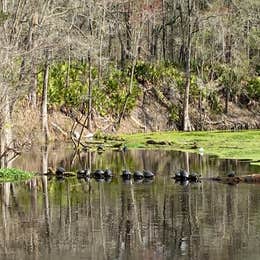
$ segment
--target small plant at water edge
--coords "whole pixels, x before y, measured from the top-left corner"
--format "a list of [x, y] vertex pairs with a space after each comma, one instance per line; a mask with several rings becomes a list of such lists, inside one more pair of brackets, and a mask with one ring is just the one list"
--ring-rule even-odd
[[4, 168], [0, 169], [0, 182], [10, 182], [26, 180], [31, 178], [32, 176], [33, 178], [33, 173], [27, 172], [19, 169], [13, 168]]

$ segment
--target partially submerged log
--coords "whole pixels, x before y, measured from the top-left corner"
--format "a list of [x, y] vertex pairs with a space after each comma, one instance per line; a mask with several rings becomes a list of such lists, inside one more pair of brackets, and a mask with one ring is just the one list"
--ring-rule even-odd
[[[209, 178], [206, 180], [211, 180], [220, 182], [230, 184], [247, 183], [260, 183], [260, 174], [253, 174], [251, 175], [236, 176], [232, 177], [219, 176], [217, 177]], [[203, 178], [201, 180], [205, 179], [207, 178]]]
[[173, 178], [174, 178], [176, 182], [187, 182], [185, 181], [192, 182], [200, 182], [204, 180], [209, 181], [215, 181], [227, 184], [249, 183], [260, 183], [260, 174], [244, 175], [240, 176], [236, 176], [234, 172], [229, 173], [227, 176], [207, 177], [201, 177], [199, 174], [195, 173], [189, 173], [182, 169], [177, 172]]

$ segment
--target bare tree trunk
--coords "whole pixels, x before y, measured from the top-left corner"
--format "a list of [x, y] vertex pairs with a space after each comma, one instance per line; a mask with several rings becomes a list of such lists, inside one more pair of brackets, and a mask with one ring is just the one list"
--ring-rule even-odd
[[7, 11], [7, 1], [5, 0], [0, 1], [2, 2], [2, 10], [5, 14]]
[[37, 78], [37, 69], [36, 65], [33, 60], [32, 63], [32, 70], [31, 83], [29, 97], [30, 105], [32, 108], [36, 108], [37, 104], [37, 93], [36, 95], [38, 81]]
[[192, 7], [190, 1], [191, 0], [188, 0], [188, 37], [187, 42], [188, 40], [187, 49], [186, 66], [186, 70], [185, 74], [186, 80], [184, 97], [183, 110], [183, 130], [185, 131], [189, 131], [191, 130], [191, 126], [189, 116], [189, 96], [191, 77], [191, 59], [192, 39], [192, 21], [191, 17]]
[[98, 67], [99, 65], [98, 74], [98, 86], [100, 89], [100, 82], [102, 75], [102, 56], [103, 42], [104, 34], [103, 30], [105, 23], [104, 25], [105, 21], [106, 9], [105, 2], [103, 2], [103, 7], [102, 22], [100, 28], [99, 35], [100, 33], [100, 38], [99, 55], [99, 63]]
[[[6, 151], [9, 147], [10, 149], [12, 145], [12, 129], [11, 124], [12, 124], [11, 120], [10, 101], [9, 95], [7, 92], [4, 100], [2, 115], [2, 125], [0, 131], [1, 129], [1, 136], [0, 141], [1, 151], [0, 155], [3, 155]], [[8, 167], [8, 163], [10, 159], [11, 157], [12, 159], [12, 154], [8, 153], [7, 153], [1, 158], [1, 167]]]
[[133, 88], [134, 78], [134, 74], [137, 61], [138, 56], [138, 52], [141, 35], [144, 23], [143, 22], [140, 26], [139, 30], [140, 31], [136, 32], [134, 44], [133, 57], [131, 73], [130, 82], [128, 90], [122, 110], [120, 114], [117, 122], [117, 126], [119, 126], [123, 117], [124, 117], [126, 110], [129, 98], [131, 96]]
[[46, 58], [44, 70], [44, 77], [42, 95], [42, 112], [41, 116], [42, 122], [42, 131], [44, 139], [44, 143], [47, 144], [48, 142], [49, 137], [48, 120], [48, 113], [47, 109], [48, 101], [48, 89], [49, 71], [49, 54], [47, 49], [46, 51]]
[[190, 70], [191, 52], [191, 39], [189, 39], [189, 44], [187, 57], [186, 72], [186, 80], [184, 97], [183, 112], [183, 130], [186, 131], [190, 131], [191, 129], [190, 121], [189, 116], [189, 99], [190, 83], [191, 79]]
[[166, 59], [166, 34], [165, 19], [166, 18], [165, 15], [165, 4], [164, 0], [161, 0], [162, 10], [162, 28], [163, 26], [162, 31], [162, 43], [163, 57], [164, 62]]
[[92, 129], [92, 120], [91, 116], [92, 110], [92, 89], [91, 72], [91, 57], [90, 52], [89, 50], [88, 57], [88, 116], [87, 127], [90, 132]]
[[131, 16], [131, 11], [132, 13], [131, 6], [131, 1], [129, 0], [127, 3], [127, 10], [125, 12], [125, 18], [126, 34], [126, 59], [129, 59], [130, 57], [131, 49], [132, 37], [132, 33], [131, 20], [130, 22]]
[[41, 179], [42, 179], [43, 199], [44, 210], [45, 222], [45, 228], [46, 226], [45, 234], [45, 238], [47, 243], [46, 243], [48, 247], [48, 252], [50, 252], [51, 248], [51, 228], [50, 222], [51, 224], [51, 218], [49, 202], [48, 189], [48, 183], [47, 176], [42, 176]]
[[[37, 76], [36, 59], [34, 55], [32, 55], [31, 58], [31, 76], [30, 80], [29, 97], [29, 101], [30, 105], [32, 108], [36, 108], [36, 104], [37, 100], [36, 96], [37, 84]], [[32, 18], [31, 18], [29, 30], [28, 35], [27, 51], [28, 49], [29, 53], [34, 47], [34, 28], [38, 23], [38, 13], [36, 12], [32, 14]]]
[[225, 89], [225, 114], [228, 114], [229, 108], [229, 103], [230, 93], [229, 86], [226, 86]]

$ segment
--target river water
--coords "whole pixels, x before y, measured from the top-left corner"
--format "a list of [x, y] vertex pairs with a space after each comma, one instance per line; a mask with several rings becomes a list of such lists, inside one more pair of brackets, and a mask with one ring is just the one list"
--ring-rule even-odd
[[[100, 154], [93, 152], [75, 156], [69, 147], [54, 147], [25, 154], [14, 163], [15, 167], [42, 173], [47, 167], [64, 166], [68, 171], [88, 167], [93, 170], [99, 168], [111, 168], [116, 176], [107, 182], [87, 181], [83, 179], [69, 178], [63, 180], [49, 179], [43, 175], [23, 183], [10, 183], [0, 184], [1, 191], [0, 224], [0, 259], [192, 259], [260, 259], [260, 185], [251, 184], [228, 185], [205, 180], [200, 183], [180, 185], [171, 178], [177, 169], [183, 168], [197, 172], [206, 177], [224, 175], [233, 169], [239, 175], [260, 172], [259, 168], [250, 166], [248, 162], [233, 160], [220, 160], [215, 157], [210, 157], [178, 152], [157, 150], [130, 150], [125, 153], [110, 151]], [[122, 169], [141, 170], [145, 168], [156, 172], [155, 180], [137, 183], [133, 181], [124, 182], [119, 176]]]

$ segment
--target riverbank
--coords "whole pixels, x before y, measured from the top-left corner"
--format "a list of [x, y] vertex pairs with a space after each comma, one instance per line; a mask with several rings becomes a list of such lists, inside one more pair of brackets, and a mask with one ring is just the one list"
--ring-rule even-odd
[[[112, 139], [117, 135], [124, 138], [128, 147], [135, 148], [152, 148], [156, 147], [164, 149], [176, 150], [194, 152], [199, 152], [199, 148], [203, 148], [204, 154], [209, 154], [218, 156], [221, 158], [227, 158], [248, 160], [252, 160], [252, 164], [260, 165], [260, 130], [226, 131], [221, 130], [205, 131], [184, 132], [172, 131], [163, 131], [163, 124], [156, 121], [165, 122], [166, 120], [165, 115], [167, 115], [166, 111], [159, 113], [157, 117], [148, 122], [151, 127], [143, 127], [144, 122], [138, 121], [143, 110], [139, 111], [136, 111], [129, 117], [123, 120], [120, 128], [117, 132], [111, 131], [106, 127], [114, 123], [106, 118], [96, 116], [93, 125], [92, 133], [96, 136], [103, 136], [112, 135]], [[14, 137], [21, 143], [30, 144], [41, 143], [40, 114], [38, 111], [33, 112], [29, 109], [25, 110], [19, 110], [19, 113], [15, 114]], [[49, 130], [51, 142], [58, 142], [70, 141], [70, 135], [71, 127], [74, 121], [68, 116], [59, 111], [53, 111], [49, 116]], [[254, 121], [259, 123], [259, 116], [252, 117], [249, 112], [244, 111], [245, 114], [238, 123], [238, 116], [233, 117], [236, 118], [235, 123], [240, 124], [251, 121], [250, 125], [254, 125]], [[89, 135], [89, 131], [85, 130], [82, 137]], [[80, 133], [82, 127], [79, 127], [74, 131]], [[240, 113], [242, 115], [242, 111], [237, 108], [236, 114]], [[155, 133], [154, 129], [160, 129], [161, 131]], [[222, 120], [215, 120], [215, 122], [225, 122]], [[156, 114], [154, 108], [153, 112], [152, 115]], [[145, 131], [147, 133], [135, 133]], [[24, 122], [28, 122], [25, 126]]]
[[260, 130], [251, 130], [249, 131], [241, 131], [237, 132], [225, 131], [213, 131], [191, 132], [177, 132], [173, 131], [165, 132], [158, 132], [143, 134], [121, 135], [126, 141], [127, 146], [130, 148], [159, 148], [192, 152], [198, 153], [200, 152], [211, 155], [215, 155], [221, 158], [225, 158], [246, 160], [250, 160], [252, 164], [260, 165]]

